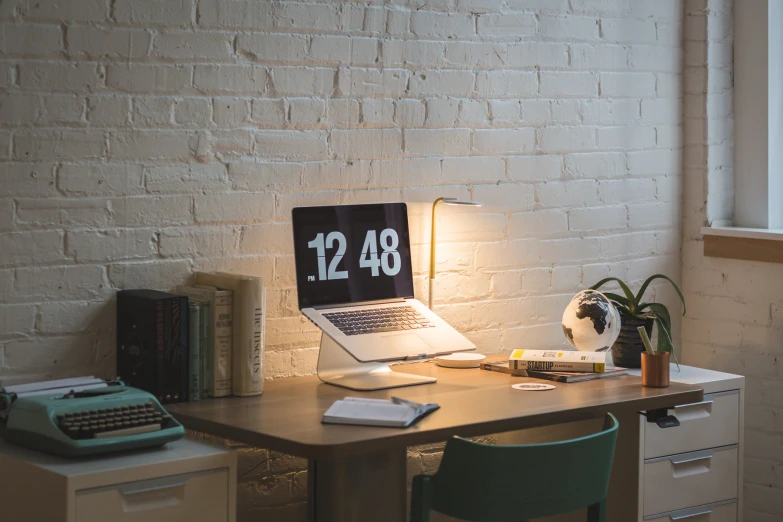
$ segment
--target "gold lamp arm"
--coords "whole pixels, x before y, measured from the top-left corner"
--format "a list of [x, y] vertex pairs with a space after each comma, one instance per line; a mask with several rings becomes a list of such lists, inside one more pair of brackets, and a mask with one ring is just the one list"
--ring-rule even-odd
[[436, 208], [439, 203], [445, 199], [441, 197], [434, 201], [432, 208], [431, 238], [430, 253], [429, 282], [428, 308], [432, 309], [433, 303], [433, 297], [436, 261]]

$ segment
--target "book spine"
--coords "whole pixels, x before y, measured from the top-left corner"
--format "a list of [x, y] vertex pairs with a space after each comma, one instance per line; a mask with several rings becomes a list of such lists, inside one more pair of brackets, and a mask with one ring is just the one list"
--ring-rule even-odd
[[187, 340], [189, 332], [188, 323], [187, 298], [178, 296], [165, 299], [169, 310], [168, 323], [166, 328], [168, 356], [167, 366], [170, 372], [165, 381], [170, 388], [171, 402], [187, 401], [189, 389], [189, 355], [187, 351]]
[[174, 317], [175, 313], [175, 300], [171, 298], [162, 299], [164, 306], [163, 336], [164, 340], [164, 356], [161, 381], [164, 400], [168, 403], [179, 402], [179, 395], [178, 391], [180, 387], [179, 376], [179, 367], [177, 358], [175, 333], [174, 329], [175, 323]]
[[504, 366], [499, 364], [482, 362], [480, 365], [481, 369], [501, 373], [522, 377], [528, 376], [527, 370], [521, 369], [515, 369], [512, 365]]
[[165, 352], [166, 348], [165, 343], [165, 325], [164, 321], [165, 315], [163, 300], [156, 300], [156, 319], [155, 323], [156, 331], [156, 374], [158, 398], [161, 403], [165, 400]]
[[606, 359], [606, 352], [583, 352], [571, 350], [566, 351], [544, 350], [530, 350], [516, 349], [512, 353], [508, 359], [516, 359], [526, 361], [552, 361], [582, 363], [603, 363]]
[[210, 375], [208, 372], [207, 360], [211, 351], [211, 341], [209, 326], [212, 319], [211, 312], [212, 308], [209, 301], [202, 301], [200, 309], [200, 352], [199, 371], [200, 375], [201, 397], [206, 398], [212, 396]]
[[537, 371], [570, 371], [594, 373], [601, 373], [605, 371], [605, 363], [578, 362], [558, 361], [513, 361], [521, 363], [517, 366], [528, 370]]
[[180, 370], [180, 401], [185, 401], [189, 400], [190, 392], [190, 373], [189, 366], [190, 362], [189, 341], [189, 320], [188, 297], [182, 296], [176, 299], [177, 309], [177, 328], [176, 332], [177, 338], [177, 353]]
[[215, 292], [214, 307], [213, 313], [215, 319], [212, 330], [212, 350], [207, 362], [208, 370], [210, 377], [212, 392], [214, 397], [222, 397], [232, 395], [232, 355], [234, 315], [233, 308], [233, 292], [229, 290], [220, 290]]
[[235, 329], [235, 338], [232, 377], [232, 386], [234, 395], [241, 396], [250, 396], [262, 394], [263, 388], [263, 361], [264, 351], [265, 295], [263, 281], [259, 278], [241, 280], [239, 287], [240, 294], [239, 299], [234, 301], [241, 303], [241, 309], [235, 312], [235, 317], [239, 317], [239, 327]]
[[528, 372], [528, 376], [533, 378], [553, 381], [556, 382], [560, 382], [567, 383], [569, 378], [565, 377], [567, 376], [550, 374], [545, 372], [533, 371]]
[[189, 305], [189, 373], [190, 377], [189, 402], [196, 402], [200, 400], [201, 394], [200, 369], [201, 363], [201, 345], [202, 331], [200, 317], [202, 313], [203, 307], [191, 302]]

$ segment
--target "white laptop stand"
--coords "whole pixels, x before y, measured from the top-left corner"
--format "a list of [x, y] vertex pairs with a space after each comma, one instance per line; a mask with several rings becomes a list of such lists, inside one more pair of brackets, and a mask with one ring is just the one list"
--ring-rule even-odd
[[326, 334], [322, 333], [317, 369], [317, 373], [320, 380], [326, 383], [358, 391], [367, 391], [409, 386], [437, 382], [436, 378], [392, 371], [388, 364], [384, 362], [360, 362], [339, 344]]

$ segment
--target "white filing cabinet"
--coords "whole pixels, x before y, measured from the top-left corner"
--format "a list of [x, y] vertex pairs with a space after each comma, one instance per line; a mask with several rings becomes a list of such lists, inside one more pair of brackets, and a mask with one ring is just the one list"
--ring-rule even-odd
[[[620, 425], [612, 473], [607, 509], [607, 522], [742, 522], [742, 481], [744, 377], [680, 365], [680, 371], [672, 364], [671, 381], [698, 385], [704, 388], [704, 400], [696, 404], [684, 405], [668, 410], [680, 420], [680, 427], [659, 428], [657, 424], [647, 422], [646, 417], [636, 412], [616, 412]], [[500, 444], [531, 444], [576, 437], [597, 431], [602, 425], [602, 419], [571, 423], [498, 434], [497, 439]], [[549, 518], [545, 522], [583, 522], [585, 515], [582, 510], [568, 514]], [[630, 370], [629, 374], [639, 376], [639, 370]], [[579, 386], [579, 384], [561, 384], [556, 386]]]
[[11, 444], [0, 442], [0, 519], [21, 522], [236, 522], [236, 453], [206, 444], [185, 439], [154, 449], [79, 459], [65, 459], [25, 449]]
[[671, 366], [671, 381], [698, 385], [704, 387], [704, 400], [698, 403], [679, 406], [669, 410], [681, 422], [678, 427], [662, 428], [641, 416], [640, 420], [638, 520], [658, 522], [686, 521], [701, 522], [740, 522], [742, 518], [742, 478], [744, 415], [744, 393], [745, 379], [741, 376], [681, 365], [678, 372], [675, 364]]

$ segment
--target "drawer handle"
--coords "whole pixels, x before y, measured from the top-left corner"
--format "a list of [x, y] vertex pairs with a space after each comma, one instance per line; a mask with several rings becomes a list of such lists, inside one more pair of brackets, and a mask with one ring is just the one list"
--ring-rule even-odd
[[670, 457], [672, 464], [677, 465], [692, 462], [711, 459], [713, 456], [713, 452], [710, 450], [706, 450], [704, 451], [687, 454], [679, 457]]
[[159, 491], [183, 487], [187, 484], [187, 480], [176, 479], [171, 481], [162, 480], [155, 484], [149, 484], [136, 487], [135, 488], [126, 486], [118, 488], [123, 495], [130, 496], [155, 491]]
[[712, 507], [707, 507], [705, 509], [677, 516], [670, 515], [671, 521], [676, 521], [690, 518], [702, 515], [712, 513]]
[[713, 404], [714, 400], [710, 399], [711, 400], [705, 400], [700, 402], [681, 405], [674, 406], [675, 410], [679, 409], [688, 408], [696, 406], [709, 405]]
[[123, 496], [123, 503], [125, 512], [131, 512], [151, 511], [178, 506], [184, 501], [184, 492], [187, 480], [179, 476], [151, 480], [118, 488]]
[[712, 415], [713, 400], [709, 399], [701, 402], [675, 406], [674, 408], [674, 415], [681, 421], [686, 421], [707, 418]]

